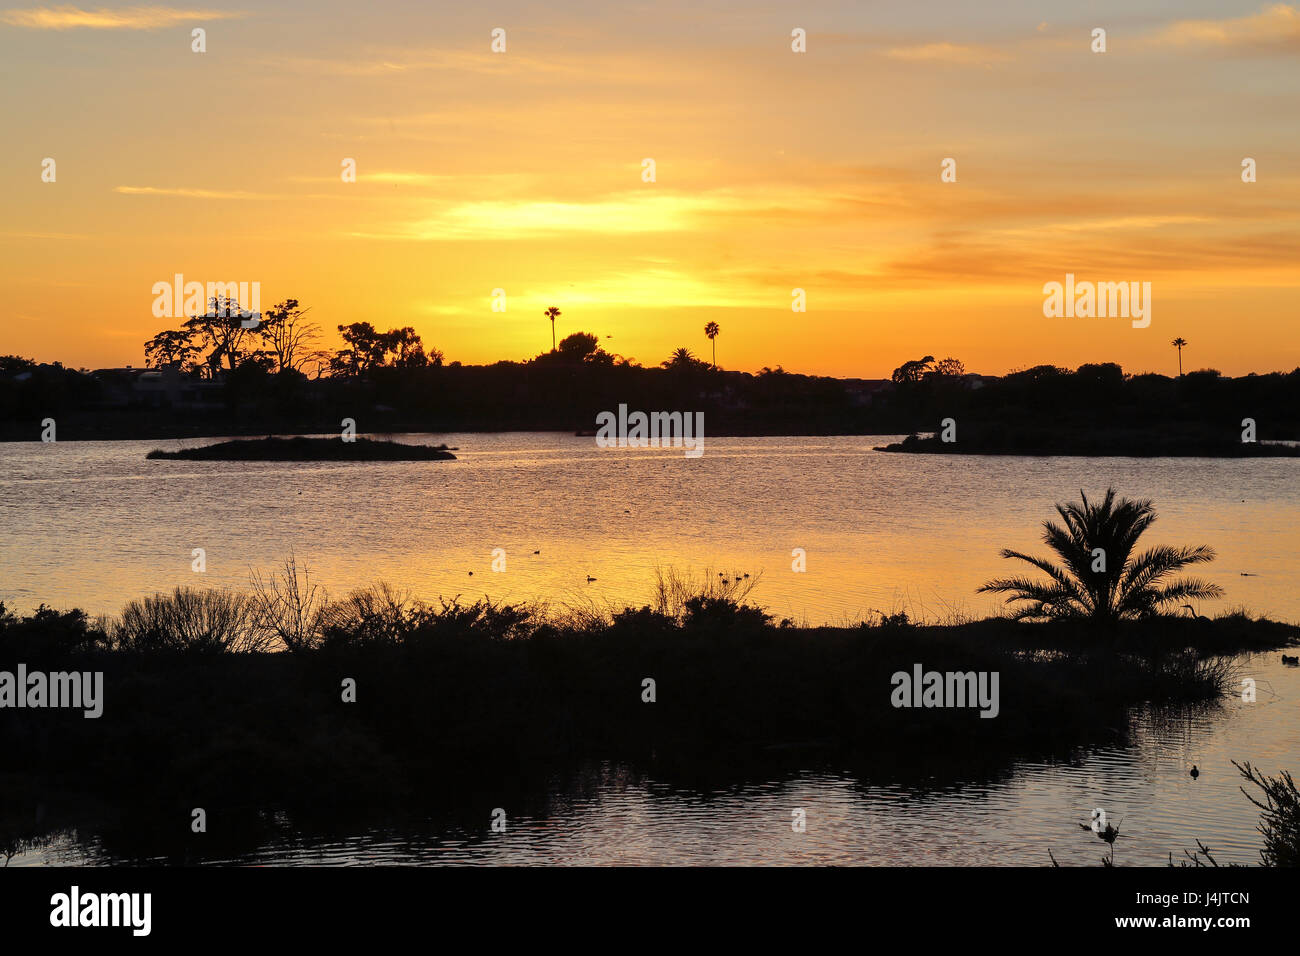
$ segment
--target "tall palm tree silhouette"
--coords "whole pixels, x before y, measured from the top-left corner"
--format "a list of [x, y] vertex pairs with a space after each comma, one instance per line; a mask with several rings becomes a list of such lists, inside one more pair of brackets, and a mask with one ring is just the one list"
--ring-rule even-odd
[[713, 344], [713, 365], [716, 370], [716, 338], [720, 330], [719, 325], [715, 322], [711, 321], [706, 324], [704, 331]]
[[1023, 603], [1012, 612], [1015, 619], [1048, 618], [1086, 618], [1100, 623], [1160, 614], [1167, 605], [1185, 600], [1219, 598], [1223, 592], [1219, 586], [1196, 578], [1185, 578], [1163, 584], [1161, 580], [1189, 565], [1211, 561], [1217, 555], [1208, 545], [1188, 548], [1154, 547], [1134, 557], [1133, 551], [1138, 538], [1157, 518], [1151, 502], [1117, 498], [1114, 488], [1109, 488], [1102, 503], [1091, 503], [1081, 491], [1082, 504], [1057, 504], [1056, 509], [1066, 526], [1045, 520], [1043, 539], [1062, 561], [1062, 565], [1005, 548], [1000, 555], [1027, 562], [1048, 575], [1048, 582], [1024, 578], [998, 578], [979, 587], [978, 592], [1007, 593], [1006, 604]]
[[552, 325], [553, 342], [552, 351], [555, 351], [555, 319], [563, 313], [555, 306], [551, 306], [546, 309], [544, 313], [550, 320]]
[[1183, 372], [1181, 360], [1181, 354], [1182, 348], [1188, 344], [1186, 340], [1181, 337], [1177, 337], [1170, 343], [1178, 350], [1179, 366], [1179, 374], [1181, 378], [1183, 376]]

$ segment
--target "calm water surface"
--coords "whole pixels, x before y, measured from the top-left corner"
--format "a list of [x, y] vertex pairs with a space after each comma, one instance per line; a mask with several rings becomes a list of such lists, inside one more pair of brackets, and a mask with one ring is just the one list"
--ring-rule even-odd
[[[517, 810], [514, 795], [484, 794], [478, 818], [377, 820], [355, 826], [344, 835], [311, 833], [280, 816], [255, 848], [186, 859], [190, 862], [295, 865], [420, 864], [934, 865], [1050, 865], [1049, 850], [1062, 865], [1098, 866], [1106, 845], [1080, 827], [1099, 806], [1121, 830], [1115, 861], [1122, 865], [1163, 865], [1204, 841], [1219, 863], [1259, 863], [1258, 813], [1237, 788], [1241, 781], [1229, 760], [1249, 760], [1269, 774], [1296, 766], [1300, 751], [1300, 669], [1282, 667], [1278, 653], [1240, 658], [1241, 674], [1255, 677], [1260, 688], [1254, 705], [1233, 701], [1205, 712], [1135, 712], [1136, 741], [1132, 747], [1091, 749], [1061, 763], [1021, 762], [994, 779], [874, 783], [865, 775], [830, 770], [765, 781], [705, 788], [678, 787], [620, 765], [600, 764], [579, 774], [557, 775], [544, 794]], [[50, 846], [15, 858], [10, 865], [176, 862], [179, 856], [125, 856], [92, 829], [63, 835]], [[489, 833], [491, 809], [503, 804], [509, 816], [506, 834]], [[806, 810], [806, 833], [791, 831], [793, 809]], [[1203, 771], [1196, 781], [1187, 774], [1193, 763]]]
[[[842, 623], [901, 607], [931, 619], [956, 611], [984, 615], [998, 608], [993, 598], [973, 593], [978, 584], [1010, 569], [999, 548], [1041, 549], [1038, 527], [1056, 502], [1115, 485], [1123, 494], [1153, 499], [1161, 517], [1148, 536], [1152, 542], [1212, 544], [1221, 557], [1201, 573], [1225, 587], [1226, 599], [1199, 608], [1203, 614], [1238, 604], [1283, 620], [1300, 619], [1300, 460], [1016, 458], [885, 454], [871, 450], [892, 438], [711, 438], [699, 460], [668, 449], [597, 449], [593, 439], [551, 433], [400, 436], [406, 442], [446, 442], [459, 448], [459, 461], [408, 463], [210, 463], [145, 460], [146, 451], [208, 442], [0, 443], [0, 599], [14, 606], [80, 606], [94, 613], [115, 613], [126, 600], [179, 585], [244, 586], [251, 569], [271, 570], [292, 551], [336, 594], [382, 579], [428, 599], [454, 596], [622, 605], [647, 601], [655, 565], [763, 575], [751, 599], [801, 623]], [[791, 572], [791, 551], [807, 551], [807, 573]], [[506, 573], [490, 571], [495, 547], [507, 550]], [[206, 574], [190, 571], [195, 547], [206, 551]]]
[[[906, 610], [926, 618], [996, 610], [974, 587], [1003, 570], [999, 547], [1040, 550], [1037, 528], [1055, 502], [1113, 485], [1126, 495], [1153, 498], [1160, 516], [1148, 543], [1212, 544], [1221, 557], [1203, 573], [1226, 588], [1227, 598], [1198, 608], [1207, 614], [1238, 604], [1283, 620], [1300, 620], [1300, 460], [1068, 459], [888, 455], [871, 451], [884, 438], [712, 438], [700, 460], [667, 450], [596, 449], [592, 439], [550, 434], [402, 436], [402, 440], [458, 445], [460, 461], [445, 463], [319, 464], [150, 462], [144, 452], [198, 442], [0, 443], [0, 601], [25, 609], [40, 603], [112, 614], [128, 599], [179, 585], [245, 585], [250, 569], [270, 569], [292, 551], [335, 593], [381, 579], [418, 595], [622, 606], [647, 600], [655, 565], [763, 576], [752, 597], [778, 615], [813, 624], [853, 622], [873, 610]], [[480, 822], [430, 816], [366, 821], [344, 834], [320, 834], [280, 817], [256, 847], [202, 858], [209, 862], [336, 864], [356, 863], [1045, 864], [1049, 848], [1062, 864], [1096, 865], [1106, 846], [1078, 826], [1099, 806], [1121, 827], [1117, 863], [1157, 865], [1203, 839], [1222, 863], [1258, 861], [1257, 811], [1241, 794], [1230, 759], [1250, 760], [1269, 773], [1300, 763], [1300, 670], [1282, 667], [1277, 653], [1239, 659], [1240, 672], [1259, 681], [1259, 700], [1206, 710], [1135, 713], [1132, 746], [1086, 750], [1060, 763], [1022, 762], [990, 778], [955, 779], [942, 768], [907, 786], [833, 768], [759, 781], [689, 788], [622, 765], [602, 764], [557, 776], [510, 817], [507, 834], [488, 833], [488, 813], [508, 800], [486, 797]], [[111, 841], [90, 826], [14, 859], [11, 866], [123, 860]], [[807, 573], [791, 572], [793, 548], [807, 550]], [[206, 549], [207, 573], [191, 572], [193, 548]], [[492, 551], [507, 549], [507, 572], [491, 572]], [[793, 809], [807, 810], [807, 832], [791, 832]]]

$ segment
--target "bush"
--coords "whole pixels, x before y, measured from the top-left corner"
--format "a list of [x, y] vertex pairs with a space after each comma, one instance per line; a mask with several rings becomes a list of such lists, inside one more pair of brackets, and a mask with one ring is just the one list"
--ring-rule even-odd
[[320, 644], [329, 602], [327, 593], [323, 587], [312, 582], [310, 570], [305, 564], [299, 569], [296, 559], [292, 554], [277, 573], [264, 577], [258, 571], [252, 574], [251, 582], [253, 587], [252, 600], [259, 627], [273, 636], [284, 649], [295, 653], [312, 650]]
[[159, 594], [130, 602], [124, 607], [120, 619], [111, 625], [111, 642], [114, 649], [139, 652], [164, 651], [208, 654], [217, 653], [249, 653], [271, 650], [275, 636], [260, 626], [254, 603], [247, 595], [223, 589], [196, 589], [179, 587], [170, 594]]
[[321, 645], [331, 647], [399, 646], [424, 616], [424, 609], [407, 594], [394, 589], [385, 582], [372, 586], [354, 591], [341, 601], [330, 603], [323, 608], [320, 617]]
[[54, 610], [42, 604], [34, 613], [25, 617], [17, 617], [0, 601], [0, 655], [7, 659], [40, 659], [48, 656], [59, 657], [103, 648], [107, 640], [101, 624], [90, 622], [84, 611], [76, 609], [62, 612]]
[[1290, 773], [1283, 770], [1277, 778], [1267, 777], [1248, 762], [1238, 764], [1233, 761], [1240, 773], [1263, 792], [1266, 802], [1260, 802], [1242, 787], [1242, 791], [1262, 812], [1258, 829], [1266, 841], [1260, 855], [1263, 865], [1273, 867], [1300, 867], [1300, 793]]

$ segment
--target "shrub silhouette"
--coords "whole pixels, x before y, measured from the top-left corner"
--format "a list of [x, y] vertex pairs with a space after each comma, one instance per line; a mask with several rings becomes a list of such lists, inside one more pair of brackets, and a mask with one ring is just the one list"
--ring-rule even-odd
[[[1062, 561], [1059, 565], [1046, 558], [1032, 556], [1010, 549], [1002, 549], [1001, 556], [1027, 562], [1048, 575], [1048, 583], [1024, 577], [995, 579], [976, 589], [980, 592], [1007, 593], [1006, 604], [1022, 604], [1012, 615], [1015, 619], [1080, 618], [1109, 623], [1124, 619], [1151, 617], [1184, 600], [1218, 598], [1224, 592], [1216, 585], [1193, 577], [1162, 584], [1167, 577], [1189, 565], [1213, 561], [1216, 552], [1208, 546], [1185, 548], [1158, 546], [1137, 555], [1132, 554], [1138, 539], [1157, 518], [1150, 500], [1116, 499], [1115, 489], [1109, 488], [1101, 504], [1090, 503], [1081, 490], [1082, 503], [1057, 504], [1056, 509], [1065, 526], [1045, 520], [1043, 539]], [[1094, 570], [1100, 558], [1102, 567]]]
[[1264, 803], [1257, 800], [1242, 787], [1242, 791], [1252, 803], [1262, 811], [1258, 830], [1264, 837], [1264, 848], [1260, 851], [1262, 865], [1274, 867], [1300, 867], [1300, 792], [1289, 772], [1283, 770], [1277, 778], [1267, 777], [1247, 761], [1242, 764], [1232, 761], [1242, 776], [1263, 791]]
[[245, 653], [269, 650], [273, 643], [272, 636], [259, 627], [254, 603], [246, 594], [222, 589], [198, 589], [178, 587], [170, 594], [158, 594], [127, 603], [119, 619], [110, 625], [110, 642], [115, 649], [142, 652], [165, 651], [207, 654], [227, 652]]

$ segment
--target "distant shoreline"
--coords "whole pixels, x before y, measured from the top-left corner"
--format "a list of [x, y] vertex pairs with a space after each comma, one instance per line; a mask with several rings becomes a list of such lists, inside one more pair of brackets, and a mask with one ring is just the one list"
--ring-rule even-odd
[[[985, 436], [962, 436], [960, 440], [945, 443], [936, 435], [909, 435], [901, 441], [871, 446], [874, 451], [890, 453], [1008, 457], [1100, 457], [1240, 459], [1245, 458], [1300, 458], [1300, 445], [1267, 441], [1240, 443], [1137, 434], [1120, 436], [1087, 432], [1048, 437], [1031, 430], [1014, 430], [1010, 436], [992, 440]], [[98, 442], [186, 441], [224, 440], [221, 445], [252, 444], [259, 441], [299, 439], [338, 443], [336, 435], [304, 428], [310, 439], [294, 434], [291, 429], [274, 429], [179, 432], [168, 429], [164, 435], [150, 431], [139, 435], [100, 437], [59, 435], [59, 444], [84, 444]], [[374, 436], [393, 436], [469, 434], [484, 435], [557, 435], [563, 437], [589, 437], [564, 428], [527, 429], [517, 428], [411, 428], [397, 429], [377, 428], [357, 436], [362, 448], [382, 444], [397, 445], [399, 450], [429, 447], [379, 439]], [[898, 436], [900, 431], [836, 433], [761, 432], [729, 430], [711, 434], [709, 438], [819, 438], [874, 439]], [[214, 460], [327, 460], [327, 456], [306, 455], [301, 457], [197, 455], [203, 449], [155, 450], [148, 457], [162, 459]], [[335, 460], [364, 460], [364, 454], [341, 455]], [[0, 438], [0, 443], [28, 443], [25, 439]], [[370, 460], [404, 460], [401, 455], [391, 457], [377, 456]], [[414, 454], [405, 460], [435, 460]], [[40, 445], [39, 437], [29, 441]]]
[[[581, 361], [550, 353], [530, 362], [477, 366], [379, 367], [362, 374], [309, 379], [296, 372], [269, 373], [254, 364], [206, 377], [176, 369], [104, 369], [86, 373], [16, 360], [0, 365], [0, 441], [155, 440], [337, 434], [349, 418], [363, 434], [544, 432], [573, 434], [596, 429], [601, 414], [624, 405], [647, 412], [682, 409], [703, 415], [708, 437], [901, 436], [934, 432], [950, 421], [958, 423], [958, 440], [975, 446], [943, 450], [993, 453], [1128, 454], [1204, 454], [1237, 457], [1241, 451], [1222, 448], [1246, 440], [1300, 440], [1300, 370], [1226, 378], [1211, 368], [1173, 378], [1152, 374], [1126, 374], [1117, 363], [1085, 364], [1074, 370], [1044, 364], [998, 377], [925, 368], [926, 362], [905, 362], [887, 379], [835, 379], [766, 369], [755, 375], [691, 365], [673, 369]], [[1143, 433], [1129, 448], [1114, 448], [1111, 437]]]
[[1084, 431], [1073, 434], [1034, 429], [976, 430], [967, 436], [957, 436], [946, 442], [937, 434], [926, 436], [910, 435], [902, 441], [875, 447], [875, 451], [910, 454], [1007, 456], [1018, 457], [1086, 457], [1185, 458], [1229, 459], [1250, 458], [1300, 458], [1300, 444], [1255, 441], [1247, 442], [1233, 441], [1203, 433], [1179, 433], [1168, 430], [1133, 431]]
[[[105, 429], [105, 434], [86, 434], [78, 429], [61, 427], [57, 437], [60, 443], [242, 439], [300, 435], [319, 436], [339, 434], [337, 429], [308, 425], [301, 427], [281, 426], [277, 423], [271, 426], [185, 429], [177, 427], [146, 429], [125, 433], [121, 430]], [[595, 430], [560, 426], [542, 428], [455, 426], [438, 427], [407, 425], [396, 427], [378, 425], [359, 430], [358, 434], [373, 436], [475, 434], [493, 435], [504, 434], [556, 434], [572, 437], [594, 437]], [[771, 437], [776, 438], [881, 438], [906, 434], [907, 430], [897, 428], [852, 432], [743, 429], [726, 428], [706, 433], [709, 438]], [[0, 430], [0, 443], [41, 443], [39, 429], [26, 429], [20, 438], [11, 430]]]

